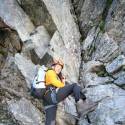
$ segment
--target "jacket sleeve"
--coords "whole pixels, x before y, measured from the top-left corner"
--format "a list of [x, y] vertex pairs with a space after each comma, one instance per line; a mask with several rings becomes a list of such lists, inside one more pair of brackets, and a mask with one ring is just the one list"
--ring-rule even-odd
[[64, 83], [57, 79], [57, 76], [53, 70], [49, 70], [47, 73], [46, 77], [49, 77], [49, 81], [51, 84], [52, 85], [58, 88], [64, 87]]

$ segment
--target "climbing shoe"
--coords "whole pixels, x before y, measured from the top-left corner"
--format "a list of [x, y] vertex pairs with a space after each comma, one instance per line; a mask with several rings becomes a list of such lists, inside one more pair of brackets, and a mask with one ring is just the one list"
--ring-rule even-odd
[[85, 94], [81, 91], [80, 94], [81, 98], [83, 101], [87, 99], [86, 98]]
[[98, 104], [99, 103], [96, 103], [88, 99], [87, 98], [84, 102], [81, 98], [76, 104], [76, 107], [79, 115], [81, 116], [82, 115], [83, 116], [89, 113], [90, 112], [94, 111], [96, 108]]

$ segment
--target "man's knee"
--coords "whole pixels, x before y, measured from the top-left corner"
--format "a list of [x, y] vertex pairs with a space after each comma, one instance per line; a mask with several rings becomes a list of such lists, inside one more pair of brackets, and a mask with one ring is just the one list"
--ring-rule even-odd
[[71, 84], [75, 87], [81, 88], [79, 84], [77, 83], [76, 83]]
[[78, 92], [82, 90], [81, 86], [76, 83], [73, 83], [74, 90]]
[[77, 86], [77, 83], [74, 83], [67, 85], [67, 87], [72, 89]]
[[77, 83], [74, 83], [71, 85], [76, 86], [77, 86]]

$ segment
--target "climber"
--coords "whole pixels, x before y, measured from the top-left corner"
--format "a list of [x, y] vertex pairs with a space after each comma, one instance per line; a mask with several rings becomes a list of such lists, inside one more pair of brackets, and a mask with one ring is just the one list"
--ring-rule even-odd
[[45, 79], [46, 83], [47, 89], [44, 96], [43, 101], [45, 108], [46, 120], [45, 125], [55, 125], [56, 113], [57, 108], [57, 104], [62, 101], [67, 97], [72, 94], [73, 94], [73, 95], [75, 99], [76, 103], [80, 100], [82, 99], [83, 101], [86, 100], [86, 96], [82, 93], [81, 88], [77, 83], [74, 83], [69, 85], [65, 85], [66, 83], [65, 77], [63, 76], [61, 72], [64, 66], [63, 61], [59, 59], [60, 60], [54, 60], [54, 63], [52, 64], [51, 69], [49, 69], [46, 73]]

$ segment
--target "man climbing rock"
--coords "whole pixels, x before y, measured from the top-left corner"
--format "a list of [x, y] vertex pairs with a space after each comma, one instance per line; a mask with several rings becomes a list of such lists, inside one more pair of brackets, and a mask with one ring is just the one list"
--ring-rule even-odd
[[[39, 98], [43, 98], [43, 103], [45, 108], [46, 120], [45, 125], [55, 125], [56, 123], [55, 118], [56, 120], [56, 114], [58, 103], [62, 101], [70, 95], [72, 94], [73, 95], [78, 108], [78, 114], [82, 115], [82, 111], [84, 111], [84, 112], [93, 107], [93, 103], [92, 105], [89, 105], [89, 103], [85, 103], [86, 97], [82, 91], [82, 88], [76, 83], [69, 84], [66, 82], [65, 78], [62, 74], [61, 72], [64, 66], [64, 65], [63, 61], [59, 59], [60, 60], [54, 60], [54, 61], [50, 68], [46, 71], [45, 78], [45, 82], [46, 88], [44, 94], [44, 96], [40, 96], [40, 94], [37, 94], [41, 92], [41, 90], [40, 89], [36, 89], [36, 96], [39, 95]], [[67, 83], [68, 85], [64, 85]], [[85, 108], [84, 106], [85, 104]]]
[[[79, 106], [83, 105], [81, 103], [82, 100], [84, 102], [86, 100], [86, 96], [81, 92], [82, 88], [76, 83], [71, 84], [69, 85], [65, 85], [66, 82], [64, 77], [61, 72], [64, 66], [64, 62], [63, 64], [62, 60], [54, 60], [54, 64], [53, 62], [51, 69], [48, 70], [46, 74], [45, 80], [46, 82], [47, 90], [46, 92], [43, 100], [44, 100], [45, 109], [46, 117], [46, 121], [45, 125], [55, 125], [56, 113], [57, 108], [57, 104], [62, 101], [67, 97], [72, 94], [73, 94], [73, 95], [75, 99], [76, 103], [78, 103], [80, 102]], [[89, 108], [93, 107], [92, 106], [88, 107]]]

